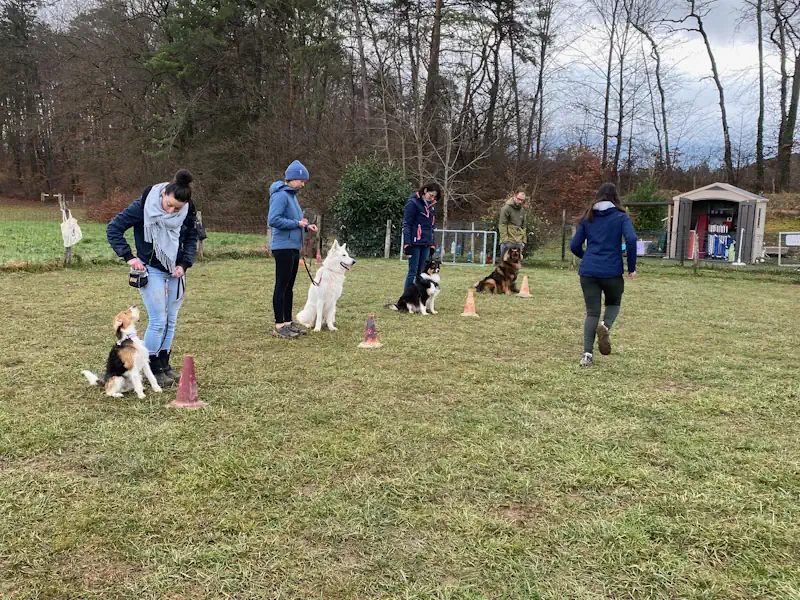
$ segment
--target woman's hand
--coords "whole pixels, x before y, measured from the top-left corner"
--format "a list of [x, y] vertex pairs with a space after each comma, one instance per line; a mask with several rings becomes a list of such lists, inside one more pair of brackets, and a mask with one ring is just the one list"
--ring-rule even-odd
[[314, 224], [312, 224], [308, 226], [308, 231], [315, 233], [319, 230], [318, 226]]
[[308, 219], [304, 218], [299, 221], [298, 220], [299, 227], [304, 228], [308, 226]]
[[173, 273], [172, 273], [171, 277], [175, 278], [179, 278], [184, 276], [185, 272], [184, 268], [182, 266], [178, 265]]
[[630, 279], [634, 279], [636, 276], [637, 272], [635, 270], [634, 272], [630, 272], [627, 274], [627, 278]]
[[146, 268], [143, 262], [139, 258], [134, 257], [134, 258], [126, 262], [135, 270], [138, 271], [145, 271]]

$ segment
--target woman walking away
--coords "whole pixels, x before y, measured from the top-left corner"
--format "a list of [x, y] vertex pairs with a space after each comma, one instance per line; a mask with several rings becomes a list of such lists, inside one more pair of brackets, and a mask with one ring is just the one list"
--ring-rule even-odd
[[[132, 270], [142, 274], [136, 279], [148, 316], [148, 325], [143, 341], [150, 354], [150, 366], [160, 386], [165, 387], [178, 382], [179, 374], [170, 367], [171, 348], [176, 328], [178, 312], [183, 302], [185, 287], [185, 273], [194, 263], [197, 245], [196, 210], [192, 201], [191, 172], [181, 168], [171, 182], [159, 183], [145, 188], [141, 196], [112, 220], [107, 227], [107, 238], [114, 251], [130, 265]], [[133, 227], [136, 257], [124, 236], [125, 231]]]
[[[584, 327], [584, 350], [580, 366], [591, 366], [593, 362], [593, 349], [596, 334], [600, 353], [605, 356], [611, 353], [610, 330], [619, 313], [624, 288], [622, 250], [621, 239], [625, 239], [627, 250], [628, 278], [633, 279], [636, 274], [636, 234], [626, 210], [622, 207], [614, 184], [606, 183], [600, 187], [593, 202], [587, 209], [570, 244], [571, 253], [582, 259], [579, 270], [580, 280], [586, 307], [586, 317]], [[601, 295], [605, 295], [605, 313], [601, 322]], [[587, 249], [582, 248], [585, 241]]]
[[428, 183], [420, 189], [412, 193], [406, 204], [402, 226], [404, 253], [409, 256], [408, 263], [408, 272], [404, 287], [404, 291], [411, 286], [416, 278], [421, 272], [427, 259], [435, 250], [434, 234], [435, 210], [437, 199], [441, 197], [441, 190], [437, 183]]
[[273, 298], [273, 306], [275, 317], [275, 325], [269, 334], [286, 339], [295, 338], [306, 333], [305, 329], [292, 321], [293, 288], [298, 270], [303, 231], [317, 232], [318, 228], [303, 217], [302, 210], [297, 199], [297, 194], [305, 185], [309, 178], [308, 170], [298, 161], [294, 161], [286, 170], [284, 180], [273, 183], [270, 188], [270, 204], [268, 218], [268, 224], [272, 229], [271, 250], [276, 264], [276, 277]]

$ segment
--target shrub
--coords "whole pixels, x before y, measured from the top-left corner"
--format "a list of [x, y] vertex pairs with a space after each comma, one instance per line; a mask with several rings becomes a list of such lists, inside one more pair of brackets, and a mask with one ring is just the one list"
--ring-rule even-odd
[[330, 205], [332, 213], [338, 224], [339, 228], [337, 237], [340, 243], [348, 243], [348, 249], [352, 254], [360, 256], [382, 256], [384, 250], [386, 223], [387, 219], [392, 219], [392, 252], [399, 252], [400, 232], [405, 204], [413, 189], [398, 168], [374, 157], [363, 161], [356, 161], [348, 165], [338, 183], [338, 190]]

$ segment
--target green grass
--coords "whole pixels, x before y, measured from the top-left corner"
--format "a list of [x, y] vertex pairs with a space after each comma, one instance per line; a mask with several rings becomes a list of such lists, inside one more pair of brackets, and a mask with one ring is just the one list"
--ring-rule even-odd
[[[797, 286], [778, 283], [708, 277], [668, 277], [642, 269], [640, 278], [628, 284], [614, 338], [616, 352], [586, 371], [578, 367], [584, 306], [574, 272], [527, 269], [534, 298], [478, 297], [479, 319], [461, 318], [465, 291], [482, 270], [446, 267], [438, 316], [402, 316], [378, 307], [396, 296], [404, 274], [401, 262], [359, 260], [345, 287], [337, 318], [339, 329], [288, 342], [267, 337], [274, 264], [266, 259], [202, 262], [191, 270], [174, 351], [195, 356], [201, 398], [211, 406], [196, 413], [164, 408], [175, 392], [113, 400], [86, 386], [79, 369], [101, 370], [111, 341], [110, 316], [138, 298], [121, 267], [89, 267], [66, 272], [0, 273], [3, 319], [0, 340], [0, 598], [185, 598], [654, 599], [787, 599], [800, 597], [800, 475]], [[383, 349], [359, 350], [366, 315], [376, 310]], [[306, 296], [307, 282], [301, 269], [296, 289], [296, 311]]]
[[[60, 227], [61, 218], [59, 210], [51, 204], [18, 203], [14, 204], [0, 204], [0, 269], [36, 269], [57, 267], [63, 262], [64, 250]], [[103, 264], [121, 262], [106, 241], [106, 224], [87, 222], [82, 209], [78, 208], [73, 213], [82, 231], [83, 239], [72, 249], [72, 263], [77, 264]], [[209, 258], [253, 254], [265, 251], [266, 235], [240, 234], [210, 232], [204, 244], [204, 255]], [[126, 237], [133, 246], [133, 231], [127, 231]]]

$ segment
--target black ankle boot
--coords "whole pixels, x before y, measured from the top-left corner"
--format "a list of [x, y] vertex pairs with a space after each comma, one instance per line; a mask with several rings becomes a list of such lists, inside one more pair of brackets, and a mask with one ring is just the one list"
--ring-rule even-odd
[[180, 373], [176, 371], [169, 364], [170, 360], [171, 352], [172, 351], [162, 350], [159, 352], [159, 356], [161, 359], [161, 363], [163, 371], [167, 377], [171, 378], [177, 385], [180, 380]]
[[171, 387], [174, 383], [173, 379], [166, 374], [162, 365], [162, 361], [160, 353], [158, 355], [149, 355], [150, 367], [158, 383], [161, 388]]

